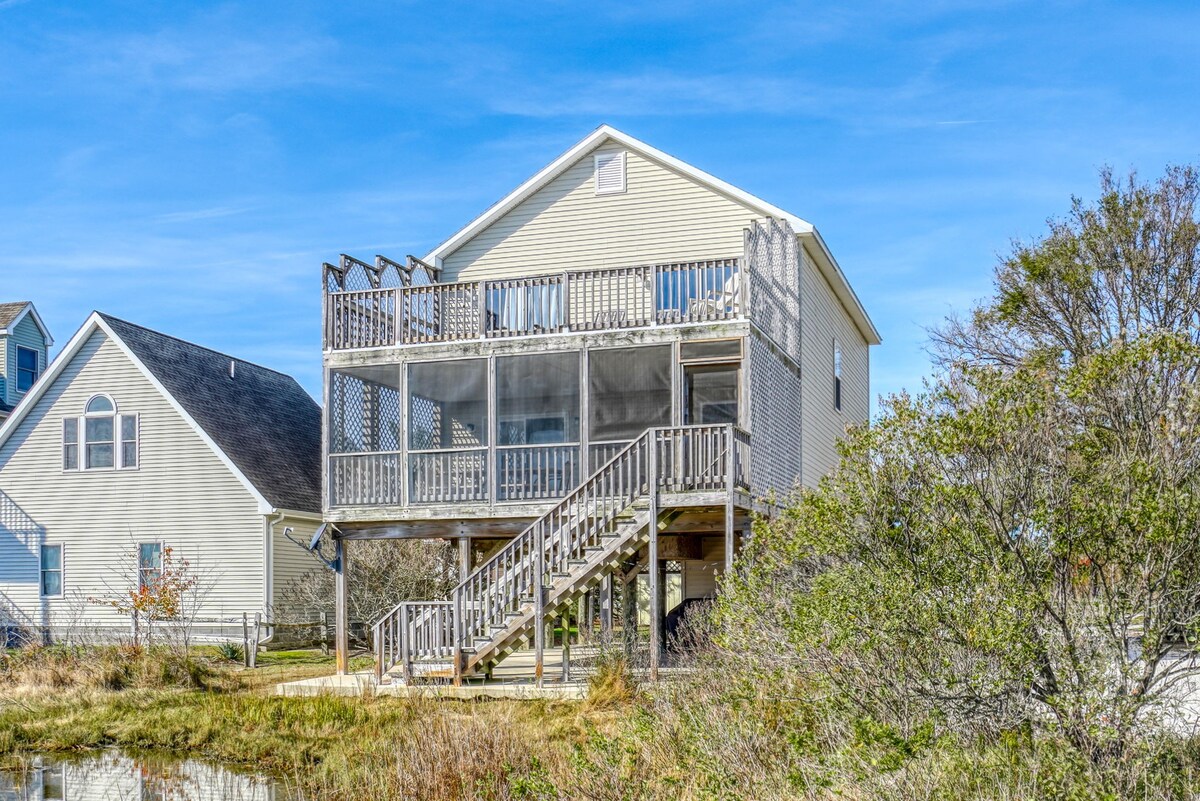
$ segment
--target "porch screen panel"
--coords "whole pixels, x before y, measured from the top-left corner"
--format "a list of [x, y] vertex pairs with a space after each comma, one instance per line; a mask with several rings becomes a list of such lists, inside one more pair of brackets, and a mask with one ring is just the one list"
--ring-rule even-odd
[[498, 500], [546, 500], [560, 497], [576, 486], [579, 480], [580, 386], [578, 351], [502, 357], [496, 359], [497, 450], [496, 455]]
[[487, 362], [482, 359], [417, 363], [409, 365], [408, 399], [409, 403], [409, 447], [415, 450], [437, 450], [478, 448], [487, 446]]
[[670, 345], [591, 351], [589, 355], [589, 435], [593, 442], [632, 440], [649, 427], [670, 425], [672, 400], [671, 382], [672, 350]]
[[329, 447], [330, 453], [390, 452], [400, 450], [400, 396], [398, 388], [398, 370], [365, 369], [361, 370], [334, 371], [330, 372], [330, 424]]
[[498, 445], [532, 445], [575, 442], [579, 441], [580, 406], [579, 354], [574, 352], [501, 357], [496, 360], [498, 434]]

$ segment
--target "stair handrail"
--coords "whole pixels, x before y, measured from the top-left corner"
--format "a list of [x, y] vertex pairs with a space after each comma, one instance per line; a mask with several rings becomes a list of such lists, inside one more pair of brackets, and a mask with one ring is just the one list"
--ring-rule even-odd
[[[395, 643], [383, 644], [383, 635], [395, 617], [409, 606], [425, 603], [450, 606], [456, 665], [461, 656], [460, 649], [470, 645], [475, 638], [487, 638], [486, 627], [500, 625], [506, 612], [514, 611], [530, 600], [540, 609], [546, 576], [563, 570], [571, 559], [580, 557], [588, 546], [597, 544], [616, 519], [650, 491], [650, 482], [654, 482], [656, 490], [663, 475], [648, 476], [649, 448], [657, 448], [662, 441], [677, 439], [694, 432], [707, 431], [717, 435], [719, 443], [701, 474], [725, 464], [736, 473], [745, 466], [733, 464], [741, 459], [736, 444], [748, 441], [748, 433], [732, 424], [700, 424], [683, 426], [651, 427], [619, 450], [566, 496], [529, 525], [452, 589], [449, 600], [438, 602], [402, 602], [375, 624], [378, 659], [377, 672], [382, 676], [385, 649], [395, 647]], [[635, 453], [639, 458], [632, 464], [625, 464]], [[619, 463], [625, 475], [614, 475]], [[476, 593], [467, 595], [473, 587], [479, 588]], [[722, 478], [713, 474], [714, 483]]]

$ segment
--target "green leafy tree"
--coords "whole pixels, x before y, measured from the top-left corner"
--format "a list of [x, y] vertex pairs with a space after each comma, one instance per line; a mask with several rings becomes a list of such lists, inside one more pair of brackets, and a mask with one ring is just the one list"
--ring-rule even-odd
[[996, 295], [933, 334], [940, 370], [920, 395], [887, 398], [876, 423], [848, 435], [840, 465], [818, 490], [800, 494], [783, 517], [759, 528], [719, 611], [725, 641], [801, 671], [848, 709], [912, 730], [929, 719], [961, 731], [993, 733], [1008, 728], [1056, 730], [1095, 765], [1111, 765], [1159, 727], [1186, 682], [1198, 672], [1189, 644], [1200, 621], [1200, 293], [1200, 240], [1196, 216], [1197, 174], [1178, 167], [1152, 185], [1102, 174], [1099, 202], [1080, 202], [1039, 241], [1018, 245], [996, 270]]

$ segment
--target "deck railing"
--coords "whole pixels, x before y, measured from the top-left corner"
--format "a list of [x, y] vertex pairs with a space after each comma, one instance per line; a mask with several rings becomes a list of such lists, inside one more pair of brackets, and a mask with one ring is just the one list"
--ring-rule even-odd
[[[541, 617], [546, 589], [558, 576], [568, 576], [617, 533], [620, 521], [634, 503], [652, 493], [743, 489], [749, 436], [729, 424], [647, 429], [641, 436], [624, 446], [606, 463], [474, 571], [451, 592], [454, 634], [451, 643], [458, 661], [461, 649], [478, 645], [509, 626], [510, 620], [532, 605]], [[408, 643], [428, 640], [431, 623], [423, 619], [403, 625], [398, 620], [410, 614], [403, 604], [375, 625], [378, 676], [404, 659], [405, 676], [411, 676], [411, 659], [416, 658]], [[437, 638], [437, 647], [426, 652], [445, 653], [446, 640]]]
[[488, 500], [488, 490], [487, 449], [479, 449], [423, 452], [409, 453], [410, 503], [450, 503]]
[[580, 271], [516, 278], [342, 290], [346, 282], [326, 281], [325, 345], [335, 350], [523, 336], [560, 332], [637, 328], [685, 322], [708, 322], [739, 319], [746, 307], [742, 268], [737, 258]]

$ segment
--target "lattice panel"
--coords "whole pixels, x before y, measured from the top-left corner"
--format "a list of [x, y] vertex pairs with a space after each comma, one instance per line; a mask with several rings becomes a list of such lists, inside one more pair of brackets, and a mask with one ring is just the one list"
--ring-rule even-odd
[[774, 490], [779, 494], [790, 492], [802, 474], [801, 443], [802, 431], [800, 378], [758, 335], [749, 337], [750, 424], [751, 442], [751, 490], [760, 495]]
[[442, 417], [440, 404], [428, 398], [414, 395], [412, 399], [409, 424], [412, 435], [411, 447], [416, 450], [431, 449], [441, 446], [441, 421]]
[[330, 432], [329, 443], [330, 453], [353, 453], [393, 451], [400, 449], [401, 399], [398, 390], [392, 387], [364, 380], [351, 374], [332, 372], [330, 376]]
[[799, 246], [795, 233], [786, 222], [769, 218], [761, 221], [755, 221], [746, 233], [745, 244], [750, 292], [750, 315], [752, 320], [777, 346], [799, 364], [800, 358], [800, 292], [801, 270]]

